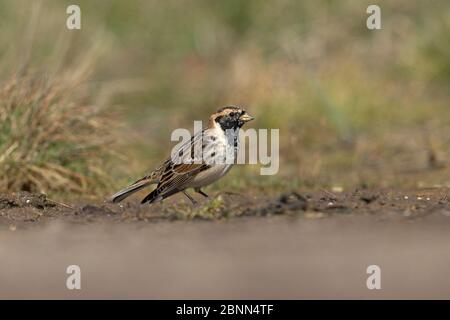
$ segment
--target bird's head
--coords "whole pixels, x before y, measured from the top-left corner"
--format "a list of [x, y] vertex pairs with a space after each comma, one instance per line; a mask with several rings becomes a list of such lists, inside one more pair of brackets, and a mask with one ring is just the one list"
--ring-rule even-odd
[[227, 106], [220, 109], [215, 113], [211, 115], [210, 119], [212, 126], [219, 126], [222, 130], [235, 129], [241, 128], [245, 123], [254, 119], [254, 118], [247, 113], [244, 109], [238, 106]]

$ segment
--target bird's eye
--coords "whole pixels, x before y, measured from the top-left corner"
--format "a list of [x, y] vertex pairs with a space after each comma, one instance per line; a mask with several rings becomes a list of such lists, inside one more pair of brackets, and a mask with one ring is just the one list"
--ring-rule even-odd
[[236, 114], [236, 112], [231, 112], [230, 115], [232, 117], [234, 117]]

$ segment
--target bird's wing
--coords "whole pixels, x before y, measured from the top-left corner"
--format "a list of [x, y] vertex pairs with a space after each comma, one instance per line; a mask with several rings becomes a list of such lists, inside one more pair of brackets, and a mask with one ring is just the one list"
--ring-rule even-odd
[[187, 183], [191, 180], [200, 172], [207, 169], [209, 166], [205, 164], [177, 164], [179, 165], [174, 165], [171, 169], [167, 170], [162, 177], [157, 187], [162, 192], [166, 193], [171, 191], [176, 188], [182, 188]]
[[207, 169], [209, 166], [205, 164], [174, 164], [171, 166], [167, 167], [166, 171], [163, 174], [159, 183], [156, 188], [141, 201], [141, 203], [152, 202], [156, 199], [162, 199], [180, 191], [184, 190], [186, 185], [200, 172]]
[[[202, 150], [203, 136], [204, 130], [192, 137], [189, 141], [182, 145], [173, 152], [170, 158], [166, 160], [160, 168], [156, 169], [158, 177], [158, 185], [152, 193], [152, 197], [164, 196], [166, 195], [173, 194], [178, 189], [181, 191], [184, 187], [190, 181], [200, 172], [211, 167], [203, 162]], [[142, 201], [150, 200], [146, 198]]]
[[176, 149], [174, 149], [170, 158], [165, 162], [171, 161], [176, 164], [199, 163], [203, 163], [203, 154], [202, 150], [204, 146], [204, 139], [206, 129], [194, 135], [191, 139]]
[[188, 141], [173, 151], [170, 157], [163, 162], [161, 166], [158, 167], [152, 171], [147, 175], [135, 182], [145, 179], [150, 179], [154, 181], [159, 182], [161, 178], [166, 172], [171, 170], [174, 164], [197, 163], [202, 163], [202, 158], [201, 149], [202, 145], [203, 133], [206, 131], [204, 130], [195, 135]]

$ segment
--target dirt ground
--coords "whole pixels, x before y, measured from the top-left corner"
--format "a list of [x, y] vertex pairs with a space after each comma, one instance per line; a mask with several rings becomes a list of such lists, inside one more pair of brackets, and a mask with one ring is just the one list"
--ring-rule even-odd
[[[141, 206], [137, 199], [123, 204], [97, 203], [68, 205], [56, 202], [43, 195], [23, 193], [0, 196], [0, 298], [209, 298], [288, 298], [293, 299], [318, 298], [450, 298], [450, 280], [448, 273], [450, 262], [450, 188], [399, 190], [366, 189], [341, 192], [322, 190], [311, 192], [290, 192], [273, 197], [251, 196], [223, 193], [194, 206], [177, 197], [167, 203]], [[80, 265], [82, 274], [82, 290], [67, 290], [66, 285], [66, 267], [73, 264]], [[378, 265], [381, 269], [381, 290], [368, 290], [366, 285], [368, 265]]]

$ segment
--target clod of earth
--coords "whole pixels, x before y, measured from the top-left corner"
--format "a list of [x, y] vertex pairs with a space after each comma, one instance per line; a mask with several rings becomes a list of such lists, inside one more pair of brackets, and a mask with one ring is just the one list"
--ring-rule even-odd
[[46, 195], [42, 194], [34, 194], [26, 192], [19, 192], [19, 193], [8, 195], [10, 194], [0, 194], [0, 209], [6, 209], [16, 207], [24, 208], [25, 207], [32, 207], [40, 209], [55, 207], [56, 204], [52, 202], [47, 199]]

